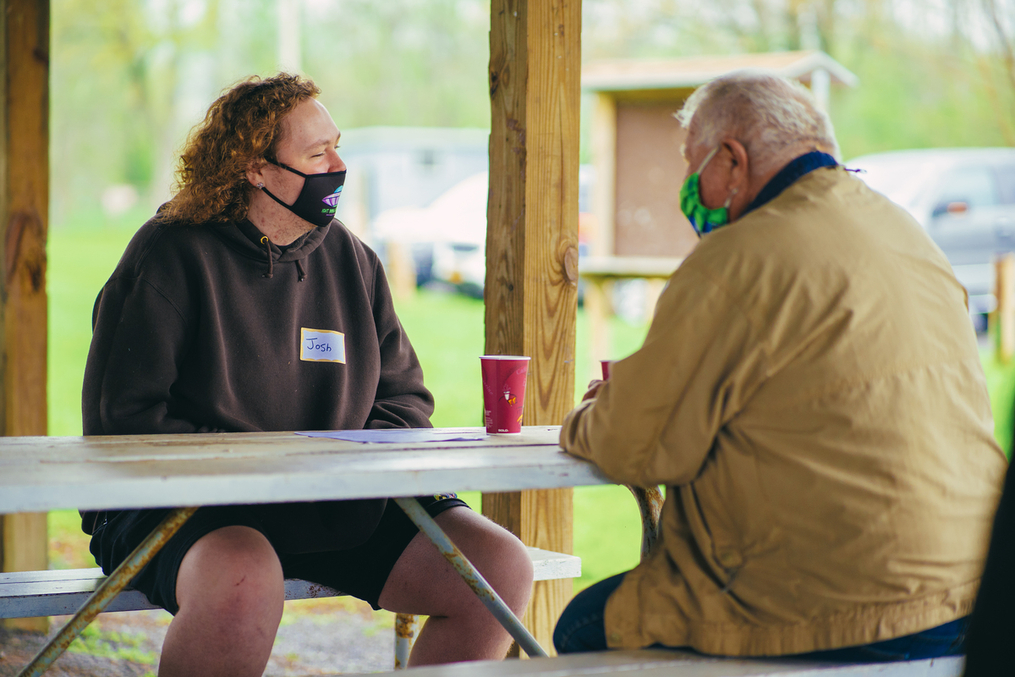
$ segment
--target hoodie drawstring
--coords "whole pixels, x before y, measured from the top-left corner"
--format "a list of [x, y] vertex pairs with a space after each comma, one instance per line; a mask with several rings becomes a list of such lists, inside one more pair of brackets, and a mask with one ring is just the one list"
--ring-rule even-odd
[[268, 269], [267, 273], [263, 274], [262, 277], [267, 278], [273, 278], [273, 262], [270, 242], [268, 236], [262, 236], [260, 241], [265, 247]]
[[[270, 239], [266, 236], [261, 236], [260, 243], [264, 245], [267, 261], [267, 265], [268, 269], [266, 273], [261, 276], [264, 278], [273, 278], [273, 260]], [[299, 259], [295, 259], [294, 262], [296, 266], [298, 274], [298, 281], [301, 282], [305, 281], [307, 276], [304, 267]]]

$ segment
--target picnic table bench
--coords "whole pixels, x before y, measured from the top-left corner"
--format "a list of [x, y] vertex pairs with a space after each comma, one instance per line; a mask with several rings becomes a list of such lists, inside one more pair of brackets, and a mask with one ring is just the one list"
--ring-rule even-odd
[[404, 674], [408, 677], [628, 677], [633, 674], [639, 677], [961, 677], [964, 665], [964, 656], [894, 663], [833, 664], [781, 658], [765, 659], [745, 659], [710, 657], [690, 652], [654, 649], [598, 652], [518, 661], [490, 661], [410, 668]]
[[[486, 436], [479, 427], [433, 430], [433, 439], [371, 444], [286, 433], [248, 433], [89, 437], [0, 437], [0, 513], [37, 512], [67, 508], [90, 510], [212, 505], [431, 495], [451, 491], [511, 491], [611, 483], [594, 465], [563, 453], [558, 444], [559, 427], [525, 427], [519, 436]], [[783, 661], [710, 658], [682, 652], [638, 651], [591, 654], [522, 661], [488, 662], [414, 669], [414, 677], [482, 675], [616, 675], [634, 670], [647, 674], [716, 677], [723, 675], [812, 675], [908, 677], [956, 677], [961, 674], [962, 658], [860, 666], [834, 666]], [[5, 575], [0, 581], [0, 617], [40, 613], [63, 613], [77, 606], [83, 594], [97, 587], [103, 578], [95, 569], [66, 572], [27, 572]], [[580, 560], [532, 549], [534, 565], [545, 577], [575, 576]], [[301, 581], [287, 581], [287, 598], [333, 595], [338, 592]], [[129, 591], [113, 595], [113, 609], [151, 608], [141, 594]], [[644, 522], [649, 525], [658, 513], [658, 497], [639, 495]], [[653, 528], [646, 528], [642, 552], [652, 546]], [[407, 512], [418, 504], [397, 499]], [[426, 532], [440, 549], [439, 536]], [[407, 657], [407, 642], [399, 644]]]
[[[78, 611], [106, 578], [99, 568], [73, 569], [0, 573], [0, 619], [66, 615], [71, 615]], [[581, 577], [581, 561], [579, 557], [527, 547], [533, 565], [535, 581]], [[285, 584], [285, 600], [296, 600], [333, 597], [345, 594], [328, 586], [298, 579], [286, 579]], [[143, 593], [128, 587], [116, 596], [103, 612], [151, 610], [162, 608], [149, 602]]]

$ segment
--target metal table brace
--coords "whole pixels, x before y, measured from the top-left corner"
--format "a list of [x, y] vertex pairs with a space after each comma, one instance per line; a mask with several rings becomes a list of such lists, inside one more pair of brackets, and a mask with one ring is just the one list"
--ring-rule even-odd
[[451, 541], [415, 498], [394, 498], [395, 501], [415, 524], [435, 545], [487, 608], [530, 657], [544, 657], [548, 655], [491, 586], [465, 556]]

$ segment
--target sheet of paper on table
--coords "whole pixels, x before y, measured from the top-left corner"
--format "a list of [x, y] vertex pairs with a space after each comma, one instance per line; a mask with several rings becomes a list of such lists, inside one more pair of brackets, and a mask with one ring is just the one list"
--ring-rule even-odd
[[297, 432], [296, 434], [310, 437], [325, 438], [365, 443], [406, 443], [429, 442], [470, 441], [480, 440], [486, 437], [485, 432], [435, 430], [431, 429], [374, 429], [339, 431], [313, 431]]

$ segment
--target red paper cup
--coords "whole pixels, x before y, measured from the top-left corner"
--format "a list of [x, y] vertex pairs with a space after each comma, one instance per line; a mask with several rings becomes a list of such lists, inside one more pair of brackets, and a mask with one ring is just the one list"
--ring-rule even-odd
[[600, 360], [601, 364], [602, 374], [602, 378], [604, 381], [610, 379], [610, 369], [613, 362], [612, 360]]
[[481, 356], [484, 403], [485, 425], [488, 434], [519, 434], [521, 430], [522, 413], [529, 357], [502, 355]]

